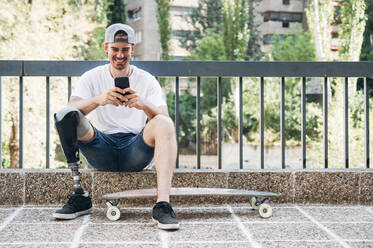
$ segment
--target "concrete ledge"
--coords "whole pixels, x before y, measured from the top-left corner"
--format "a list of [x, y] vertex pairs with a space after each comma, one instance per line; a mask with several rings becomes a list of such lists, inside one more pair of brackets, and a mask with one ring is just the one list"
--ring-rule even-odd
[[[267, 191], [281, 193], [281, 197], [272, 199], [271, 202], [282, 203], [300, 203], [305, 204], [309, 203], [373, 205], [373, 169], [358, 170], [354, 169], [342, 170], [247, 170], [228, 171], [220, 170], [185, 170], [177, 169], [174, 174], [173, 187], [207, 187], [232, 188]], [[48, 170], [33, 170], [15, 169], [13, 170], [0, 170], [0, 205], [59, 205], [65, 203], [73, 188], [70, 169]], [[100, 198], [102, 194], [131, 189], [156, 187], [156, 171], [147, 171], [136, 173], [120, 173], [102, 172], [94, 170], [82, 170], [82, 181], [84, 189], [89, 191], [95, 205], [104, 206]], [[175, 197], [171, 199], [173, 205], [218, 204], [247, 202], [249, 198], [235, 197]], [[156, 199], [122, 201], [122, 205], [136, 206], [141, 205], [152, 205]]]

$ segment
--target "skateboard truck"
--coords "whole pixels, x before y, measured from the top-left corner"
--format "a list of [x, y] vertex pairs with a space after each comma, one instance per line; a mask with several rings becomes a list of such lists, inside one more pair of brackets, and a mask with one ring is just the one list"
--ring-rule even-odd
[[[256, 191], [234, 189], [216, 188], [171, 188], [170, 195], [175, 196], [203, 196], [212, 195], [219, 196], [223, 195], [228, 196], [251, 196], [250, 201], [250, 205], [254, 210], [258, 210], [259, 216], [263, 218], [267, 218], [271, 217], [273, 212], [271, 207], [268, 203], [270, 197], [276, 197], [280, 194], [270, 192]], [[102, 197], [105, 201], [107, 206], [106, 215], [109, 220], [114, 221], [118, 220], [121, 216], [120, 210], [118, 206], [120, 199], [141, 198], [149, 197], [153, 197], [157, 195], [157, 191], [156, 188], [151, 188], [149, 189], [129, 190], [108, 194], [103, 195]]]
[[270, 201], [268, 197], [261, 198], [263, 197], [255, 197], [255, 196], [250, 199], [250, 203], [251, 207], [255, 210], [258, 210], [259, 214], [262, 218], [268, 218], [272, 216], [273, 211], [271, 206], [266, 202]]

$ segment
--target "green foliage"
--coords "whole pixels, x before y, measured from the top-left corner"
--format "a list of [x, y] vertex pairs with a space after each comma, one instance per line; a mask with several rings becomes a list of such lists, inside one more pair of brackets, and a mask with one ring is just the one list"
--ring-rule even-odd
[[[221, 106], [222, 116], [222, 129], [223, 141], [232, 141], [233, 137], [237, 137], [238, 124], [236, 120], [234, 106], [227, 98], [224, 98]], [[201, 121], [202, 133], [202, 137], [211, 142], [217, 140], [217, 135], [218, 131], [217, 129], [218, 111], [218, 107], [213, 107], [209, 115], [206, 114], [202, 116]]]
[[7, 169], [10, 168], [10, 153], [8, 144], [6, 142], [2, 142], [2, 155], [1, 168]]
[[171, 29], [169, 21], [170, 1], [171, 0], [156, 0], [157, 6], [157, 18], [159, 30], [160, 39], [162, 51], [162, 60], [169, 60], [170, 58], [170, 47]]
[[[179, 95], [179, 144], [181, 148], [189, 146], [189, 142], [195, 142], [196, 138], [196, 101], [195, 97], [190, 94], [188, 90], [183, 94]], [[172, 91], [167, 94], [167, 102], [169, 113], [171, 118], [175, 121], [175, 95]]]
[[341, 23], [339, 26], [339, 37], [341, 45], [341, 50], [340, 48], [339, 53], [342, 59], [350, 61], [357, 61], [360, 56], [361, 47], [363, 40], [363, 35], [366, 21], [365, 10], [365, 0], [345, 0], [341, 8]]
[[189, 15], [188, 22], [193, 26], [193, 30], [187, 31], [181, 34], [180, 33], [181, 39], [180, 38], [181, 46], [185, 48], [189, 51], [194, 51], [197, 47], [197, 42], [203, 37], [210, 36], [206, 32], [210, 29], [209, 33], [219, 33], [219, 26], [222, 21], [221, 9], [222, 10], [222, 0], [200, 0], [198, 4], [198, 8], [193, 8]]
[[246, 0], [223, 0], [223, 29], [222, 33], [224, 41], [225, 54], [226, 60], [243, 60], [246, 56], [248, 40], [249, 36], [248, 23], [249, 18], [247, 2]]
[[249, 38], [247, 46], [247, 54], [245, 60], [250, 61], [257, 61], [261, 60], [264, 55], [265, 54], [261, 51], [261, 47], [262, 37], [258, 29], [259, 28], [259, 24], [255, 24], [255, 20], [254, 9], [256, 9], [258, 4], [260, 4], [261, 0], [250, 0], [249, 3], [249, 15], [248, 20]]
[[127, 22], [127, 18], [126, 5], [124, 0], [106, 0], [105, 3], [105, 11], [107, 22], [107, 26], [109, 26], [116, 23], [125, 23]]
[[368, 17], [365, 28], [364, 34], [364, 38], [361, 51], [360, 58], [361, 61], [373, 61], [373, 0], [367, 0], [366, 2], [367, 6], [365, 11], [365, 15]]
[[103, 60], [107, 59], [107, 55], [104, 50], [102, 46], [103, 42], [104, 42], [105, 32], [105, 28], [103, 27], [98, 27], [93, 30], [91, 37], [86, 43], [86, 47], [84, 50], [84, 59], [87, 60]]
[[344, 0], [341, 10], [341, 23], [339, 26], [339, 37], [341, 44], [341, 48], [339, 51], [340, 55], [345, 59], [355, 61], [359, 58], [361, 46], [362, 42], [366, 19], [365, 13], [365, 0]]
[[125, 0], [95, 0], [94, 2], [93, 11], [91, 19], [92, 23], [98, 24], [95, 29], [94, 28], [89, 38], [86, 43], [77, 49], [81, 51], [79, 56], [86, 60], [104, 60], [108, 58], [102, 46], [104, 41], [105, 31], [106, 27], [116, 23], [127, 23], [127, 16], [126, 5]]
[[293, 34], [288, 34], [285, 39], [281, 39], [280, 35], [274, 35], [274, 39], [272, 51], [272, 56], [275, 61], [314, 61], [316, 58], [315, 51], [315, 47], [312, 41], [311, 33], [300, 30], [298, 30]]
[[215, 61], [220, 60], [225, 60], [226, 58], [225, 53], [223, 36], [219, 33], [215, 33], [214, 29], [211, 28], [206, 30], [206, 36], [200, 40], [198, 40], [196, 44], [198, 48], [196, 48], [193, 53], [193, 50], [189, 59], [194, 60], [206, 61], [207, 60]]
[[[253, 11], [257, 4], [261, 0], [253, 0], [249, 1], [249, 7], [246, 0], [237, 0], [233, 1], [219, 0], [200, 0], [197, 8], [193, 8], [187, 20], [193, 27], [193, 31], [187, 31], [179, 35], [181, 37], [180, 41], [182, 46], [195, 55], [204, 54], [204, 51], [195, 52], [199, 47], [199, 42], [209, 36], [215, 36], [203, 45], [210, 44], [214, 47], [220, 47], [220, 44], [214, 45], [212, 41], [222, 42], [227, 46], [224, 46], [225, 52], [225, 60], [260, 60], [263, 54], [260, 48], [261, 38], [258, 29], [258, 25], [255, 25], [254, 20], [255, 16]], [[222, 61], [220, 50], [217, 56], [212, 56]], [[210, 60], [209, 55], [206, 60]], [[213, 53], [208, 52], [211, 56]], [[202, 58], [206, 56], [201, 55]]]

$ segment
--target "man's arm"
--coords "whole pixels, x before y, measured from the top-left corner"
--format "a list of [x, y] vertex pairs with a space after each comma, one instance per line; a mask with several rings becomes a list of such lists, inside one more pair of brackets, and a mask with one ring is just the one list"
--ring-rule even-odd
[[115, 87], [108, 90], [102, 94], [92, 98], [88, 99], [83, 99], [79, 97], [75, 96], [71, 96], [69, 101], [68, 106], [74, 107], [78, 109], [85, 115], [89, 114], [92, 111], [98, 107], [110, 104], [117, 106], [119, 106], [123, 105], [122, 101], [124, 100], [124, 97], [117, 92], [123, 91], [122, 90], [122, 89]]
[[78, 109], [85, 115], [87, 115], [88, 114], [99, 106], [95, 100], [95, 98], [85, 99], [75, 96], [71, 96], [69, 101], [68, 106], [74, 107]]
[[154, 116], [155, 116], [159, 114], [165, 115], [165, 116], [169, 117], [167, 106], [156, 106], [150, 102], [139, 96], [139, 94], [133, 90], [129, 88], [127, 88], [122, 90], [123, 93], [129, 93], [129, 95], [124, 96], [124, 105], [131, 108], [133, 107], [140, 110], [143, 110], [144, 112], [147, 116], [150, 121]]

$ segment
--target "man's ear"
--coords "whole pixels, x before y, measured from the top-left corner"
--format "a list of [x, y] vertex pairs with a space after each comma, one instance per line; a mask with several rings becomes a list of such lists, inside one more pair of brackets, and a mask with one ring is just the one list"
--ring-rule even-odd
[[133, 56], [136, 46], [135, 44], [131, 44], [132, 47], [131, 52]]
[[108, 43], [103, 43], [102, 45], [104, 50], [105, 50], [106, 53], [108, 53]]

